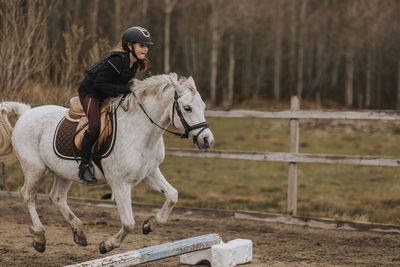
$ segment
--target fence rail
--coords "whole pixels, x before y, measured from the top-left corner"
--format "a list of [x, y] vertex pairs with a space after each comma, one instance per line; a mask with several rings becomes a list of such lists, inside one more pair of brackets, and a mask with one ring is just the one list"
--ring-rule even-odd
[[205, 114], [208, 117], [218, 117], [241, 118], [254, 118], [287, 119], [333, 119], [356, 120], [387, 120], [391, 121], [395, 120], [400, 120], [400, 111], [390, 111], [392, 110], [384, 111], [331, 111], [309, 110], [297, 110], [275, 111], [263, 111], [241, 110], [233, 110], [229, 111], [206, 111]]
[[217, 150], [202, 151], [191, 149], [166, 148], [167, 155], [173, 156], [186, 157], [209, 158], [231, 159], [260, 161], [281, 162], [292, 163], [290, 162], [303, 163], [317, 163], [340, 164], [360, 165], [371, 166], [400, 167], [400, 158], [380, 157], [371, 156], [345, 155], [321, 154], [288, 153], [272, 152], [247, 152], [239, 151]]
[[357, 120], [375, 120], [400, 121], [400, 111], [330, 111], [308, 110], [300, 110], [299, 100], [295, 95], [291, 100], [291, 110], [281, 111], [261, 111], [243, 110], [221, 111], [206, 111], [206, 117], [246, 118], [290, 119], [290, 153], [264, 152], [250, 152], [236, 151], [216, 150], [202, 151], [191, 149], [184, 149], [170, 148], [166, 149], [167, 155], [185, 157], [215, 158], [249, 160], [279, 162], [289, 162], [288, 181], [288, 213], [295, 216], [297, 212], [297, 182], [298, 178], [297, 171], [298, 167], [297, 163], [314, 163], [345, 164], [374, 166], [400, 167], [400, 158], [374, 156], [352, 155], [312, 154], [298, 153], [299, 149], [299, 119], [334, 119]]

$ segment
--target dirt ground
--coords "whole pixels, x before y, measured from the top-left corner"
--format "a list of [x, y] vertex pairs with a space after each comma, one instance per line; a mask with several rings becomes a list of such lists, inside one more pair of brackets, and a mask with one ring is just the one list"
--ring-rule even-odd
[[[107, 254], [111, 255], [158, 244], [211, 233], [218, 233], [225, 242], [236, 238], [251, 239], [253, 243], [253, 262], [244, 266], [355, 266], [400, 266], [400, 234], [395, 234], [315, 229], [287, 225], [237, 219], [213, 214], [209, 216], [193, 212], [173, 211], [168, 222], [146, 236], [141, 233], [142, 222], [155, 210], [147, 210], [143, 208], [135, 208], [135, 217], [137, 228], [132, 234], [128, 235], [121, 247]], [[70, 204], [71, 208], [85, 224], [85, 229], [88, 240], [88, 247], [80, 247], [73, 242], [73, 238], [70, 228], [49, 200], [38, 200], [37, 209], [46, 230], [47, 247], [44, 253], [37, 253], [31, 245], [32, 239], [28, 227], [30, 220], [28, 212], [20, 198], [0, 197], [0, 266], [62, 266], [103, 257], [98, 251], [98, 244], [119, 230], [119, 218], [116, 208], [97, 207], [81, 204]], [[143, 265], [141, 266], [188, 266], [179, 263], [179, 256]]]

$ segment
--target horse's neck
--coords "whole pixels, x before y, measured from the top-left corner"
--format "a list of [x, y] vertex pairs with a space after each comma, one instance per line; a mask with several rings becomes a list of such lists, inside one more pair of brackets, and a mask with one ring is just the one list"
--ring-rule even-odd
[[[169, 126], [170, 122], [169, 114], [170, 110], [169, 109], [170, 103], [169, 98], [166, 97], [170, 94], [166, 93], [165, 93], [161, 99], [157, 98], [157, 97], [152, 95], [145, 98], [142, 103], [143, 107], [145, 111], [153, 120], [155, 122], [159, 125], [165, 128]], [[139, 111], [144, 114], [144, 113], [139, 107], [138, 109]], [[172, 95], [171, 98], [172, 100]], [[148, 120], [147, 116], [146, 117]]]
[[[122, 123], [121, 127], [117, 127], [122, 129], [120, 130], [126, 131], [128, 135], [134, 132], [139, 132], [141, 136], [135, 136], [135, 138], [141, 138], [143, 142], [145, 140], [148, 142], [155, 141], [163, 135], [164, 131], [152, 124], [150, 120], [141, 109], [136, 101], [136, 105], [130, 110], [125, 112], [121, 108], [118, 115], [120, 123]], [[156, 96], [148, 95], [143, 99], [141, 103], [145, 111], [150, 118], [156, 123], [162, 127], [167, 128], [170, 123], [169, 112], [170, 101], [168, 101], [164, 95], [160, 100]]]

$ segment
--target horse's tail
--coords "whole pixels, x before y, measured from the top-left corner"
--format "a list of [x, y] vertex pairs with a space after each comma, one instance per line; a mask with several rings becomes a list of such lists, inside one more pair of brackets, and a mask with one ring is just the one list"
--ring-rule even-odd
[[2, 102], [0, 105], [0, 161], [6, 160], [13, 156], [13, 149], [11, 141], [11, 135], [13, 128], [8, 119], [7, 114], [12, 112], [20, 116], [25, 112], [31, 109], [30, 106], [22, 103], [14, 102]]

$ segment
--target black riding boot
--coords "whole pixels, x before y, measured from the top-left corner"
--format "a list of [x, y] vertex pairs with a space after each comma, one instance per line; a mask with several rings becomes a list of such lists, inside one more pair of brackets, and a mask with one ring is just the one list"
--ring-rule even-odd
[[81, 157], [81, 162], [79, 168], [79, 178], [88, 184], [93, 184], [97, 183], [97, 180], [92, 173], [90, 169], [90, 165], [89, 164], [91, 155], [91, 151], [96, 139], [87, 131], [85, 131], [82, 142]]

